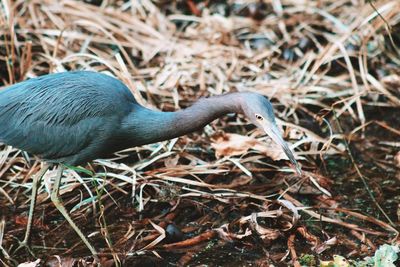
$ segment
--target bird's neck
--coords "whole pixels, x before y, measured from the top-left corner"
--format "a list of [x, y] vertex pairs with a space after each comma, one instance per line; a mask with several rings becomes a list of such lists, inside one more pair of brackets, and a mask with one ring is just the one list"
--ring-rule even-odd
[[138, 105], [134, 106], [132, 112], [128, 115], [123, 123], [124, 133], [124, 138], [127, 138], [130, 145], [135, 146], [152, 143], [172, 139], [176, 137], [184, 135], [202, 128], [215, 119], [229, 113], [242, 113], [242, 109], [240, 93], [230, 93], [230, 94], [200, 99], [191, 106], [182, 110], [174, 112], [161, 112], [148, 109]]

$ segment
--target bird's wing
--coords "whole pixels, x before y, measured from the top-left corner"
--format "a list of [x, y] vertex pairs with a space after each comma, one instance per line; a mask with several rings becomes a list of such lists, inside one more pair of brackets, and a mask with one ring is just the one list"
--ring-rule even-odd
[[98, 145], [113, 134], [117, 129], [121, 120], [129, 113], [130, 106], [135, 100], [127, 88], [120, 81], [108, 76], [92, 72], [67, 72], [57, 74], [47, 75], [14, 85], [0, 92], [0, 141], [37, 155], [49, 160], [68, 157], [78, 154], [87, 147]]

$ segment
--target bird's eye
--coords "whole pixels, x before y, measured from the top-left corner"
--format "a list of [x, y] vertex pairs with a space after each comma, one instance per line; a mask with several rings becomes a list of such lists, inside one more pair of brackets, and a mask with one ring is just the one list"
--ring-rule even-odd
[[255, 114], [257, 120], [263, 120], [263, 117], [261, 115], [257, 114]]

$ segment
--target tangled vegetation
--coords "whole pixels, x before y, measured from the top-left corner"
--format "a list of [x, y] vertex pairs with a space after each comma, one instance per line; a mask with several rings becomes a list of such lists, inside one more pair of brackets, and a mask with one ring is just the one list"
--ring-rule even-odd
[[[203, 130], [170, 141], [124, 150], [107, 159], [99, 159], [86, 166], [72, 167], [65, 171], [60, 193], [71, 216], [98, 249], [104, 266], [164, 266], [169, 265], [250, 266], [314, 266], [326, 264], [352, 264], [373, 256], [382, 244], [393, 258], [399, 244], [400, 212], [400, 2], [396, 0], [369, 1], [363, 0], [273, 0], [269, 1], [243, 0], [132, 1], [2, 0], [0, 4], [0, 86], [4, 87], [23, 80], [49, 73], [83, 69], [107, 73], [123, 81], [142, 105], [155, 109], [171, 111], [186, 107], [201, 97], [236, 91], [254, 91], [267, 96], [273, 104], [279, 124], [301, 163], [305, 175], [299, 177], [271, 142], [241, 116], [227, 116], [213, 122]], [[14, 252], [25, 231], [32, 176], [40, 170], [41, 162], [34, 156], [5, 145], [0, 146], [0, 265], [11, 266], [30, 261], [46, 266], [90, 266], [93, 260], [87, 249], [51, 203], [48, 194], [53, 182], [54, 172], [47, 172], [39, 191], [31, 243], [33, 255], [26, 251]]]

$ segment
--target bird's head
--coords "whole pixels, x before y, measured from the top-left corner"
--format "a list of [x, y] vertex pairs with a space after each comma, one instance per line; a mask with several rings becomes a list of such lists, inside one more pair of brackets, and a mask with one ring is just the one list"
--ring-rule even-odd
[[242, 93], [241, 107], [244, 114], [251, 122], [263, 131], [276, 143], [281, 146], [283, 150], [289, 159], [295, 166], [298, 173], [301, 174], [300, 167], [288, 145], [284, 140], [280, 131], [276, 123], [275, 117], [273, 112], [273, 108], [271, 104], [267, 98], [262, 95], [255, 93]]

